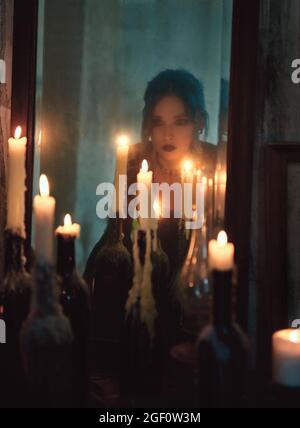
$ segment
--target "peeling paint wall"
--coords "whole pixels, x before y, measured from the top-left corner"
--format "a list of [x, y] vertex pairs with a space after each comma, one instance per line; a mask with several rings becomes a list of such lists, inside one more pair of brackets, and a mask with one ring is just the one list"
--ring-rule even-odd
[[13, 18], [13, 0], [0, 0], [0, 59], [5, 60], [6, 66], [6, 83], [0, 84], [0, 278], [3, 273], [3, 231], [5, 226], [6, 208], [6, 170], [7, 142], [10, 131], [11, 92], [11, 81], [12, 59], [12, 40]]
[[[250, 261], [250, 300], [249, 304], [250, 322], [250, 330], [254, 345], [257, 330], [261, 327], [257, 324], [257, 313], [255, 309], [263, 286], [263, 278], [265, 258], [268, 250], [267, 245], [272, 245], [264, 242], [264, 225], [265, 193], [264, 195], [265, 175], [263, 153], [266, 144], [275, 143], [295, 143], [300, 145], [300, 85], [293, 84], [291, 80], [292, 69], [291, 65], [293, 60], [300, 57], [300, 0], [261, 0], [259, 46], [258, 84], [256, 137], [254, 143], [253, 191], [252, 198], [251, 254]], [[290, 317], [295, 316], [300, 305], [298, 301], [300, 297], [300, 239], [300, 209], [296, 199], [300, 196], [300, 179], [299, 166], [295, 165], [290, 171], [287, 178], [289, 199], [287, 213], [288, 220], [289, 274], [289, 279], [286, 285], [290, 301]], [[300, 318], [300, 313], [296, 318]]]

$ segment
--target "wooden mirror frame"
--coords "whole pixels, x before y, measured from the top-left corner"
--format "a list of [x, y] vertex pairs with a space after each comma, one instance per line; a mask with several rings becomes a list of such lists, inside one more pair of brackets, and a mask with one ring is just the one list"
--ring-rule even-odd
[[[248, 282], [250, 243], [250, 228], [253, 151], [255, 123], [255, 98], [258, 44], [259, 12], [260, 0], [234, 0], [233, 7], [232, 50], [231, 64], [228, 148], [228, 183], [227, 187], [225, 224], [230, 238], [236, 245], [236, 260], [239, 267], [238, 310], [238, 319], [244, 329], [248, 331]], [[28, 138], [28, 147], [26, 160], [27, 176], [26, 209], [27, 254], [30, 248], [31, 234], [34, 146], [36, 69], [37, 24], [38, 10], [38, 0], [14, 0], [13, 72], [12, 81], [12, 112], [11, 127], [12, 133], [17, 125], [21, 125]]]

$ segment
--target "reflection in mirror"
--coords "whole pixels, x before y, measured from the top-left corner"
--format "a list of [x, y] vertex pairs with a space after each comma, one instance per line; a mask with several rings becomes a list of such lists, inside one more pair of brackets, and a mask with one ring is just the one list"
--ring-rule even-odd
[[[210, 305], [210, 285], [206, 243], [222, 229], [225, 206], [226, 178], [226, 154], [232, 12], [232, 0], [92, 0], [65, 2], [54, 0], [40, 0], [36, 99], [35, 172], [34, 195], [38, 192], [39, 175], [45, 173], [49, 178], [51, 193], [56, 199], [56, 225], [62, 224], [66, 214], [71, 214], [73, 221], [81, 225], [81, 235], [77, 242], [77, 267], [86, 279], [93, 297], [93, 334], [100, 340], [114, 345], [107, 353], [108, 359], [117, 354], [124, 303], [129, 319], [139, 296], [149, 336], [165, 343], [155, 332], [157, 320], [163, 323], [170, 346], [195, 333], [208, 314], [199, 312], [199, 296]], [[192, 188], [204, 197], [204, 212], [197, 209], [197, 216], [204, 220], [202, 227], [190, 230], [186, 225], [195, 219], [193, 212], [176, 215], [183, 202], [170, 195], [170, 216], [165, 215], [163, 193], [158, 194], [156, 220], [140, 219], [143, 233], [129, 216], [125, 220], [100, 218], [101, 183], [118, 183], [119, 175], [127, 175], [128, 186], [133, 183], [192, 183]], [[143, 280], [147, 269], [152, 272], [153, 290], [144, 296], [137, 284], [143, 282], [143, 290], [149, 290]], [[121, 211], [121, 204], [116, 202], [109, 206], [110, 212]], [[154, 380], [162, 368], [156, 366], [152, 374]], [[115, 193], [124, 195], [121, 182]], [[191, 202], [193, 210], [197, 205], [197, 198]], [[125, 389], [128, 381], [125, 376], [122, 383]], [[114, 276], [117, 270], [119, 275], [118, 282]], [[178, 280], [183, 287], [176, 288]]]
[[[96, 194], [97, 185], [102, 182], [113, 181], [114, 175], [116, 135], [121, 132], [129, 135], [131, 144], [140, 142], [143, 104], [143, 96], [148, 82], [162, 70], [184, 68], [203, 83], [204, 107], [208, 115], [208, 127], [199, 138], [215, 146], [222, 145], [220, 163], [225, 166], [227, 123], [232, 1], [210, 0], [118, 1], [92, 0], [76, 2], [60, 2], [56, 0], [40, 1], [36, 132], [35, 181], [34, 194], [37, 190], [40, 171], [46, 173], [50, 180], [52, 192], [57, 201], [56, 224], [60, 224], [68, 211], [83, 227], [77, 255], [78, 267], [83, 271], [88, 255], [105, 228], [106, 220], [99, 220], [96, 215], [96, 205], [99, 199]], [[221, 216], [224, 208], [224, 201], [219, 198], [218, 202]]]

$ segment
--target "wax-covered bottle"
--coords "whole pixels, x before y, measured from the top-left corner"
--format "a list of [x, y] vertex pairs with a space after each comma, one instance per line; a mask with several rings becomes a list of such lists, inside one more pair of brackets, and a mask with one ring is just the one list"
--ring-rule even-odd
[[69, 320], [73, 331], [74, 339], [71, 364], [73, 369], [72, 378], [72, 394], [74, 407], [81, 407], [85, 406], [87, 401], [88, 381], [88, 363], [87, 359], [88, 351], [88, 343], [90, 331], [90, 302], [88, 288], [86, 283], [79, 275], [76, 269], [75, 250], [75, 237], [57, 233], [57, 272], [60, 290], [60, 301], [65, 315]]
[[133, 234], [134, 238], [133, 252], [135, 272], [132, 286], [126, 306], [126, 322], [123, 337], [121, 375], [121, 395], [132, 400], [134, 405], [149, 405], [159, 398], [162, 386], [166, 353], [166, 336], [165, 315], [168, 310], [167, 297], [167, 287], [169, 271], [169, 264], [167, 256], [163, 251], [158, 240], [156, 245], [155, 232], [135, 230]]

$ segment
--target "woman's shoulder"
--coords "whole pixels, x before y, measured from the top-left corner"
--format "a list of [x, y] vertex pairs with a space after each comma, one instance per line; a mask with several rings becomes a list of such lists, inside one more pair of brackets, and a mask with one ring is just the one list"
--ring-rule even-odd
[[214, 174], [215, 168], [216, 168], [218, 151], [218, 146], [211, 143], [202, 141], [195, 147], [194, 151], [197, 161], [196, 161], [200, 166], [201, 168], [205, 170], [210, 174]]

